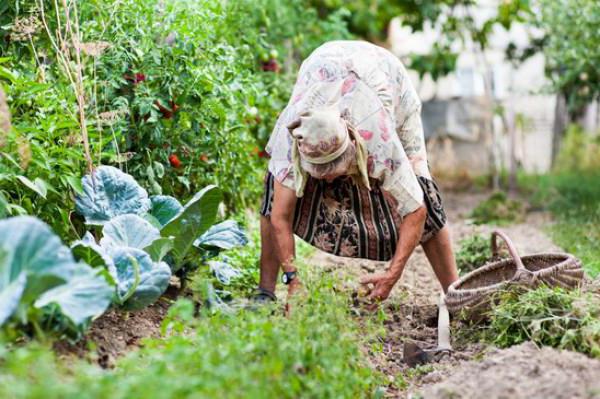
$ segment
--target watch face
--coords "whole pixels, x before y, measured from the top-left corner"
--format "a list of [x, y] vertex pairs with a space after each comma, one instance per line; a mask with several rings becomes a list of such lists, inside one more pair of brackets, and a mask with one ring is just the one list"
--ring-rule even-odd
[[296, 272], [284, 272], [282, 275], [282, 282], [287, 285], [288, 284], [292, 283], [291, 282], [295, 277], [296, 276]]

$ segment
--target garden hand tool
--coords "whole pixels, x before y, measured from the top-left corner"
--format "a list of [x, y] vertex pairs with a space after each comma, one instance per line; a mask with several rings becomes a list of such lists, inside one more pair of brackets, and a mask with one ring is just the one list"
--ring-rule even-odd
[[404, 361], [409, 367], [415, 367], [416, 365], [428, 363], [434, 361], [439, 361], [445, 357], [450, 355], [452, 351], [450, 340], [449, 315], [444, 299], [445, 295], [441, 292], [438, 307], [438, 344], [436, 348], [432, 349], [423, 349], [414, 342], [405, 342], [403, 351]]

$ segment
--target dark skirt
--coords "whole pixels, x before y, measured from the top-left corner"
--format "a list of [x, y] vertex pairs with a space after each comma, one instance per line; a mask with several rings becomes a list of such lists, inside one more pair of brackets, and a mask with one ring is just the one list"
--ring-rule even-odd
[[[381, 189], [378, 180], [371, 180], [371, 192], [363, 186], [355, 185], [350, 177], [341, 177], [329, 183], [324, 180], [309, 177], [303, 197], [298, 199], [296, 206], [293, 225], [294, 233], [310, 244], [326, 252], [339, 256], [385, 261], [389, 260], [393, 257], [399, 237], [398, 236], [401, 217], [397, 211], [397, 201], [388, 193]], [[446, 224], [446, 217], [438, 187], [434, 181], [423, 177], [417, 177], [424, 194], [424, 201], [428, 212], [421, 241], [425, 242], [435, 235]], [[264, 216], [270, 216], [273, 198], [274, 176], [268, 172], [265, 178], [265, 190], [260, 214]]]

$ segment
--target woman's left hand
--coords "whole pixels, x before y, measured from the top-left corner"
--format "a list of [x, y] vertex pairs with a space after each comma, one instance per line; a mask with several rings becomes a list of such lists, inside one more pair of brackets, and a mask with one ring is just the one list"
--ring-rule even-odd
[[[388, 273], [376, 273], [378, 274], [368, 275], [361, 278], [360, 283], [366, 287], [369, 291], [368, 299], [373, 301], [378, 302], [382, 301], [388, 298], [397, 280], [398, 279]], [[369, 283], [373, 285], [373, 288], [369, 287]]]

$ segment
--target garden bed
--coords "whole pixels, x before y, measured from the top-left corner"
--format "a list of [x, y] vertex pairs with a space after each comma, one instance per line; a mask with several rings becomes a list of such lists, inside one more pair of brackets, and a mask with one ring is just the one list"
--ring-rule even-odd
[[104, 368], [109, 368], [113, 367], [117, 358], [132, 350], [138, 349], [142, 344], [144, 338], [160, 338], [161, 324], [168, 311], [171, 299], [164, 297], [154, 304], [136, 312], [126, 312], [116, 309], [111, 309], [93, 322], [91, 327], [82, 340], [72, 344], [65, 340], [57, 341], [53, 346], [59, 356], [75, 356], [88, 359]]
[[[480, 377], [475, 371], [478, 366], [491, 368], [490, 377], [495, 372], [506, 380], [533, 370], [546, 360], [552, 368], [551, 375], [564, 367], [573, 372], [581, 365], [583, 373], [579, 380], [583, 388], [593, 380], [589, 373], [598, 362], [579, 354], [548, 349], [538, 353], [533, 344], [526, 344], [504, 350], [498, 350], [486, 343], [479, 343], [468, 337], [473, 331], [462, 332], [459, 340], [458, 329], [462, 327], [456, 321], [452, 323], [454, 352], [451, 357], [435, 363], [411, 369], [403, 362], [403, 346], [405, 341], [415, 341], [424, 347], [435, 348], [437, 337], [437, 310], [436, 303], [439, 293], [439, 285], [422, 249], [418, 248], [410, 259], [401, 280], [378, 315], [370, 314], [359, 307], [355, 308], [360, 324], [365, 326], [373, 322], [373, 318], [382, 319], [382, 329], [378, 335], [365, 349], [374, 368], [387, 377], [386, 396], [397, 397], [423, 391], [424, 397], [447, 397], [442, 392], [456, 390], [460, 393], [457, 397], [478, 397], [487, 395], [475, 390]], [[469, 219], [470, 210], [480, 200], [486, 198], [486, 193], [451, 193], [444, 197], [452, 232], [452, 239], [457, 250], [459, 241], [474, 234], [481, 234], [488, 237], [494, 226], [473, 224]], [[519, 251], [524, 254], [560, 250], [541, 229], [551, 221], [548, 214], [541, 212], [527, 213], [524, 222], [506, 226], [502, 229], [513, 239]], [[343, 288], [350, 296], [360, 275], [384, 270], [386, 263], [335, 257], [319, 252], [308, 263], [319, 265], [326, 271], [335, 274], [337, 280], [343, 281]], [[564, 380], [547, 378], [538, 374], [536, 380], [547, 385], [536, 392], [538, 383], [530, 383], [525, 379], [517, 382], [514, 393], [509, 397], [526, 398], [546, 392], [563, 392], [561, 385]], [[582, 390], [570, 384], [562, 397], [576, 397]], [[491, 367], [504, 356], [513, 360], [519, 366], [513, 369], [509, 363]], [[494, 390], [491, 381], [487, 393], [489, 398], [500, 397], [501, 390]], [[466, 378], [467, 373], [471, 373], [464, 391], [457, 388], [460, 378]], [[534, 356], [530, 367], [525, 360], [528, 356]]]

